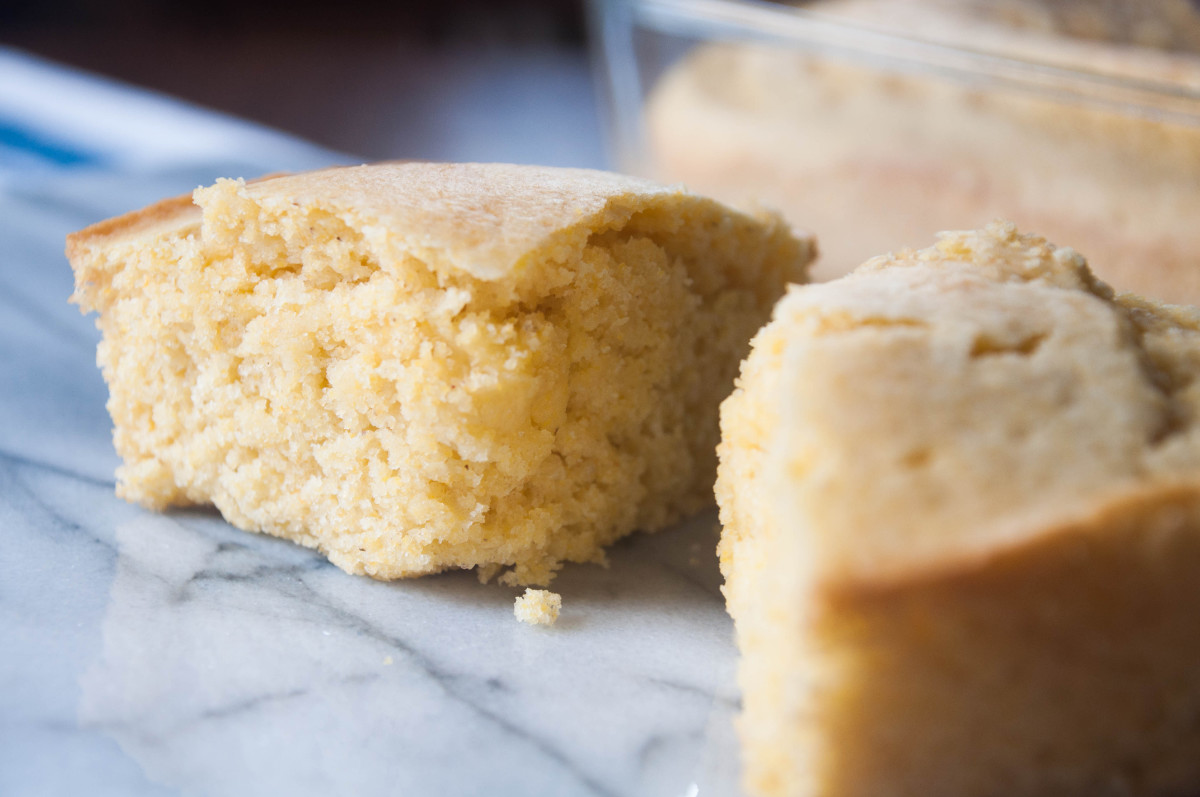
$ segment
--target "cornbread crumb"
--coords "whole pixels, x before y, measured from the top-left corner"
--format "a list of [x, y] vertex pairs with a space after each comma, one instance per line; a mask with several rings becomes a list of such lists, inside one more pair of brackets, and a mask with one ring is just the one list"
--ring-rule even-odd
[[729, 610], [735, 621], [744, 712], [739, 724], [747, 792], [782, 797], [961, 797], [1118, 794], [1143, 797], [1195, 794], [1200, 787], [1200, 684], [1200, 589], [1200, 311], [1113, 293], [1075, 252], [998, 222], [981, 231], [945, 233], [934, 247], [874, 259], [840, 280], [792, 290], [754, 342], [735, 392], [723, 404], [717, 495], [724, 527], [719, 552]]
[[245, 183], [229, 179], [68, 237], [80, 308], [96, 311], [103, 336], [97, 356], [110, 389], [119, 495], [152, 508], [211, 503], [234, 525], [316, 547], [346, 571], [389, 580], [461, 567], [506, 584], [548, 584], [563, 561], [602, 561], [604, 546], [634, 531], [659, 529], [710, 504], [716, 463], [717, 411], [753, 335], [788, 282], [803, 280], [814, 246], [774, 216], [751, 217], [682, 190], [603, 172], [501, 165], [407, 163], [335, 169]]
[[543, 589], [526, 588], [525, 593], [517, 597], [514, 604], [514, 613], [517, 619], [524, 623], [535, 625], [552, 625], [557, 621], [560, 611], [562, 602], [559, 594]]

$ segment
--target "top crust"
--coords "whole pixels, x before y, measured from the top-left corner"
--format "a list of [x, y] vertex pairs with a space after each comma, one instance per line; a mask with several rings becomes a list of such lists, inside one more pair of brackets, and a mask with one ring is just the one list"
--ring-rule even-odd
[[[144, 208], [98, 222], [79, 231], [69, 234], [66, 239], [66, 255], [73, 264], [79, 262], [95, 249], [116, 246], [163, 237], [175, 233], [187, 234], [190, 228], [198, 228], [202, 218], [200, 210], [195, 204], [193, 194], [163, 199]], [[257, 183], [285, 176], [281, 174], [269, 174], [249, 182]]]
[[[1168, 495], [1200, 485], [1200, 311], [1115, 295], [1092, 275], [1081, 255], [1000, 223], [974, 233], [945, 233], [936, 246], [875, 259], [839, 281], [795, 288], [776, 308], [775, 319], [755, 341], [755, 384], [763, 384], [762, 367], [778, 367], [778, 388], [756, 410], [741, 389], [727, 402], [725, 458], [732, 457], [731, 439], [765, 448], [770, 515], [786, 526], [800, 526], [814, 578], [828, 590], [876, 589], [974, 566], [1074, 527], [1103, 528], [1107, 516], [1159, 494]], [[778, 413], [778, 433], [756, 443], [754, 430], [773, 427], [764, 414]]]
[[142, 209], [104, 220], [79, 231], [69, 234], [66, 239], [66, 255], [73, 264], [80, 263], [98, 249], [143, 239], [155, 238], [200, 225], [201, 215], [199, 208], [195, 206], [191, 195], [184, 195], [162, 200]]
[[[685, 196], [683, 189], [610, 173], [581, 169], [546, 168], [503, 164], [454, 164], [409, 162], [335, 168], [268, 178], [246, 184], [247, 196], [267, 209], [288, 204], [331, 212], [367, 235], [383, 251], [412, 254], [432, 265], [457, 269], [483, 280], [497, 280], [514, 274], [533, 256], [595, 230], [617, 224], [656, 201]], [[67, 237], [67, 256], [77, 264], [98, 250], [133, 241], [146, 240], [201, 222], [191, 197], [177, 197], [94, 225]]]

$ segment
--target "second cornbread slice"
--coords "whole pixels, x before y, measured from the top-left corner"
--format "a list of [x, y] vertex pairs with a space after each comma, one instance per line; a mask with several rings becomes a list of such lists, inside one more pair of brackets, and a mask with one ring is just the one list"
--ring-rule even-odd
[[1200, 424], [1200, 311], [1116, 295], [1094, 277], [1080, 255], [997, 222], [983, 231], [944, 234], [934, 247], [874, 259], [841, 280], [796, 288], [781, 302], [744, 365], [739, 389], [723, 404], [718, 494], [724, 526], [719, 551], [729, 609], [736, 622], [745, 713], [741, 728], [749, 793], [782, 797], [1093, 797], [1097, 795], [1177, 797], [1200, 789]]

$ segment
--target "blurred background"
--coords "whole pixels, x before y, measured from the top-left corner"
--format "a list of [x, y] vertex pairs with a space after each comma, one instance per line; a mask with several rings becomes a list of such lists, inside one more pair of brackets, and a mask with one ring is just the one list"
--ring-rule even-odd
[[257, 0], [210, 0], [204, 3], [180, 3], [169, 0], [0, 0], [0, 44], [276, 127], [366, 160], [397, 158], [515, 161], [599, 167], [605, 164], [585, 40], [584, 0], [435, 0], [431, 2], [368, 0], [293, 0], [285, 5]]

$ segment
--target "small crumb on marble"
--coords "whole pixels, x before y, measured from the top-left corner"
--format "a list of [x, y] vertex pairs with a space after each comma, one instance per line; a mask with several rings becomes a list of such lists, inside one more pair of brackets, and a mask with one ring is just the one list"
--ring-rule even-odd
[[393, 659], [390, 655], [383, 658], [383, 665], [388, 666], [393, 665]]
[[561, 608], [562, 600], [559, 594], [547, 590], [527, 588], [524, 594], [516, 598], [514, 606], [514, 614], [519, 621], [534, 625], [553, 625], [557, 619]]

